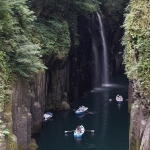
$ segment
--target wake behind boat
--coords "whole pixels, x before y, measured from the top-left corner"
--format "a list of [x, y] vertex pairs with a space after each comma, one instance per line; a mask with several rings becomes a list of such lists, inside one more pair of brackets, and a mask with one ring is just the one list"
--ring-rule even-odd
[[78, 126], [74, 132], [74, 137], [77, 138], [81, 138], [85, 131], [85, 127], [84, 129], [83, 125], [79, 125], [81, 126]]
[[88, 107], [82, 106], [80, 106], [79, 109], [78, 109], [74, 112], [78, 115], [81, 115], [85, 113], [88, 109]]
[[43, 116], [44, 120], [43, 118], [43, 121], [46, 121], [50, 119], [53, 115], [54, 114], [50, 112], [46, 112]]

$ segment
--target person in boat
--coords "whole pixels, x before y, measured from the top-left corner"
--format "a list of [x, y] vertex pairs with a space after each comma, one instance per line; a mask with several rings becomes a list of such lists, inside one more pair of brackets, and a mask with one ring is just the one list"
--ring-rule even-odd
[[116, 97], [116, 101], [119, 102], [123, 101], [123, 97], [122, 96], [118, 94]]
[[80, 110], [81, 112], [84, 111], [85, 106], [80, 106], [79, 108], [79, 112]]
[[83, 112], [85, 108], [85, 106], [82, 106], [81, 109]]
[[120, 94], [119, 99], [119, 101], [123, 101], [123, 98]]
[[77, 134], [78, 133], [81, 133], [81, 129], [79, 125], [76, 129]]
[[120, 97], [119, 93], [116, 97], [116, 101], [119, 101]]
[[79, 106], [79, 111], [83, 110], [82, 109], [82, 106]]

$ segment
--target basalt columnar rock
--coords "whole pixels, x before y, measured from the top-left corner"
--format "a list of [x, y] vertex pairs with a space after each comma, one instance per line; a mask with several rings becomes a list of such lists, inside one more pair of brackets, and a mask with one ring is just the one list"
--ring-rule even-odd
[[139, 95], [137, 91], [139, 91], [138, 90], [132, 87], [133, 91], [132, 93], [131, 91], [131, 87], [132, 83], [130, 81], [130, 85], [129, 92], [131, 95], [129, 95], [129, 102], [131, 107], [130, 118], [130, 123], [129, 140], [129, 144], [130, 150], [150, 150], [150, 116], [149, 111], [146, 106], [142, 103], [142, 99]]
[[[66, 92], [66, 96], [69, 91], [69, 72], [67, 64], [66, 66], [65, 64], [64, 68], [56, 69], [52, 70], [49, 72], [47, 72], [47, 76], [49, 76], [46, 78], [49, 78], [47, 82], [48, 82], [47, 86], [48, 86], [47, 92], [46, 103], [46, 110], [53, 109], [53, 111], [56, 111], [60, 109], [61, 101], [62, 103], [62, 98], [64, 94], [64, 92]], [[67, 101], [69, 100], [67, 97]]]
[[[67, 92], [65, 95], [64, 93], [68, 86], [66, 76], [67, 78], [67, 71], [65, 66], [63, 69], [52, 70], [50, 71], [42, 72], [38, 74], [35, 80], [28, 82], [25, 80], [20, 80], [13, 85], [12, 94], [12, 113], [13, 129], [13, 133], [17, 138], [17, 142], [18, 148], [25, 150], [29, 147], [31, 148], [32, 146], [36, 148], [36, 143], [31, 140], [32, 133], [35, 133], [40, 132], [42, 124], [43, 116], [45, 110], [50, 110], [54, 111], [58, 109], [59, 110], [61, 106], [61, 102], [63, 101], [63, 102], [67, 103], [63, 109], [67, 110], [71, 108], [70, 107], [67, 102]], [[4, 143], [3, 145], [0, 146], [4, 146]]]
[[38, 126], [38, 130], [36, 127], [36, 133], [41, 127], [40, 123], [42, 120], [42, 118], [45, 107], [45, 75], [44, 73], [40, 73], [39, 75], [38, 73], [37, 79], [34, 84], [29, 84], [27, 81], [23, 80], [18, 81], [13, 87], [12, 92], [12, 109], [13, 129], [13, 133], [16, 135], [17, 139], [18, 148], [20, 147], [26, 149], [31, 140], [31, 129], [35, 130], [34, 129], [34, 126]]

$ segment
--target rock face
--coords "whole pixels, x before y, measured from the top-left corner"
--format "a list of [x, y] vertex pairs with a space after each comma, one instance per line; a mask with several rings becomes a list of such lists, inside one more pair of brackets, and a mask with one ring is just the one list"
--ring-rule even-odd
[[70, 109], [70, 107], [68, 103], [67, 94], [68, 93], [64, 94], [64, 92], [68, 90], [67, 73], [67, 67], [64, 67], [64, 69], [60, 69], [51, 71], [42, 72], [38, 74], [35, 80], [31, 82], [27, 82], [26, 80], [21, 80], [16, 83], [13, 87], [12, 92], [12, 112], [13, 128], [13, 132], [17, 139], [18, 148], [27, 149], [27, 147], [37, 147], [31, 138], [32, 133], [35, 133], [40, 131], [42, 123], [44, 111], [50, 109], [54, 111], [56, 109], [61, 107], [61, 101], [62, 103], [62, 110], [66, 110]]
[[23, 80], [19, 81], [18, 83], [13, 86], [12, 103], [13, 107], [12, 111], [13, 117], [12, 115], [13, 121], [13, 131], [16, 136], [17, 136], [17, 141], [18, 147], [21, 147], [26, 148], [30, 142], [31, 138], [31, 129], [35, 130], [34, 131], [34, 132], [38, 132], [41, 127], [40, 124], [41, 121], [42, 123], [42, 119], [45, 108], [45, 99], [46, 95], [45, 90], [45, 82], [46, 80], [45, 75], [46, 74], [42, 73], [37, 76], [37, 79], [34, 84], [34, 82], [30, 84]]
[[[3, 75], [1, 71], [0, 74], [0, 135], [1, 133], [0, 140], [0, 150], [17, 150], [17, 139], [15, 135], [13, 134], [12, 129], [12, 111], [11, 113], [12, 107], [12, 94], [10, 89], [8, 88], [10, 87], [6, 87], [5, 82], [4, 78], [3, 80]], [[4, 131], [8, 131], [9, 129], [9, 133], [6, 137], [5, 135], [7, 134], [2, 132]]]
[[1, 138], [0, 143], [0, 150], [7, 150], [7, 146], [4, 138]]
[[[69, 68], [67, 67], [70, 67], [66, 64], [64, 67], [56, 70], [56, 69], [49, 71], [48, 70], [46, 74], [47, 78], [46, 85], [47, 86], [46, 93], [47, 97], [46, 95], [46, 110], [53, 109], [55, 111], [60, 108], [60, 107], [62, 100], [64, 92], [66, 92], [66, 97], [68, 92], [69, 94]], [[69, 100], [67, 96], [66, 98], [67, 98], [66, 102], [67, 101]]]
[[34, 84], [31, 85], [24, 80], [21, 80], [16, 83], [13, 87], [12, 91], [12, 110], [13, 128], [13, 132], [16, 136], [17, 137], [17, 141], [18, 147], [25, 148], [23, 149], [27, 148], [28, 144], [30, 143], [31, 137], [31, 130], [35, 124], [39, 124], [42, 120], [43, 113], [45, 108], [45, 75], [46, 74], [42, 73], [37, 76], [37, 79], [34, 86]]
[[[133, 94], [130, 90], [129, 92], [129, 93], [134, 95], [130, 95], [129, 100], [129, 101], [131, 108], [130, 126], [129, 137], [129, 144], [130, 150], [150, 150], [150, 118], [149, 111], [145, 106], [145, 105], [141, 103], [141, 98], [137, 95], [136, 91], [138, 90], [132, 88], [133, 90]], [[131, 88], [128, 89], [132, 90], [131, 89]], [[129, 86], [131, 87], [131, 85]]]

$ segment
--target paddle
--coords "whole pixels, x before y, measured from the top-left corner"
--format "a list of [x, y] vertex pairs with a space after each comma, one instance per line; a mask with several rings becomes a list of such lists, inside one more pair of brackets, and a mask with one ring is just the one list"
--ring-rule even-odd
[[90, 132], [94, 132], [94, 130], [84, 130]]
[[109, 99], [109, 101], [111, 101], [115, 99], [114, 97], [113, 99]]
[[66, 133], [70, 132], [74, 132], [76, 130], [73, 130], [69, 131], [63, 131]]
[[[72, 130], [68, 131], [63, 131], [66, 133], [70, 132], [74, 132], [76, 130]], [[86, 130], [84, 131], [90, 132], [94, 132], [94, 130]]]
[[95, 111], [93, 112], [85, 111], [89, 114], [95, 114], [99, 112], [100, 111], [96, 112]]

